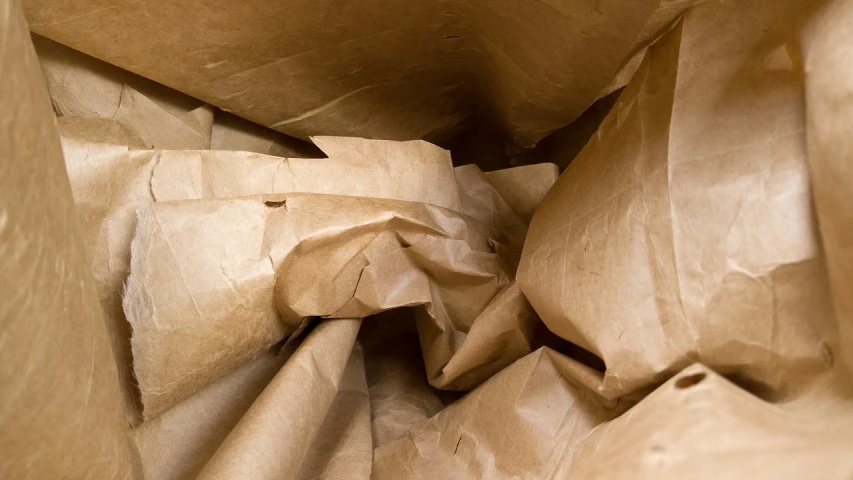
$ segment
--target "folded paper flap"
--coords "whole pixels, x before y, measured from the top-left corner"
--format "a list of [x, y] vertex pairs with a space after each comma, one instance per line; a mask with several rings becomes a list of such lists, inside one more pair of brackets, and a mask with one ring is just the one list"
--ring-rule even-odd
[[473, 321], [466, 331], [467, 334], [459, 347], [441, 370], [441, 376], [431, 382], [441, 387], [465, 390], [477, 385], [521, 357], [530, 352], [535, 328], [539, 319], [514, 281], [501, 290]]
[[[131, 274], [128, 279], [124, 297], [124, 309], [133, 330], [132, 343], [135, 373], [141, 390], [145, 417], [150, 418], [209, 383], [187, 372], [205, 372], [210, 380], [218, 378], [247, 361], [282, 338], [286, 331], [271, 304], [261, 301], [265, 294], [271, 296], [274, 283], [274, 273], [270, 260], [258, 261], [258, 250], [262, 244], [263, 228], [257, 228], [253, 238], [242, 237], [242, 242], [218, 243], [224, 248], [235, 248], [233, 260], [223, 264], [212, 265], [206, 271], [192, 266], [192, 257], [184, 253], [187, 247], [192, 248], [196, 256], [205, 254], [187, 242], [193, 242], [193, 235], [176, 236], [170, 220], [182, 217], [169, 216], [169, 209], [156, 209], [154, 205], [139, 209], [139, 222], [132, 246]], [[233, 221], [254, 222], [256, 226], [263, 223], [263, 204], [254, 211], [239, 202], [232, 202], [225, 211]], [[169, 277], [171, 271], [178, 275], [176, 285], [166, 287], [164, 276]], [[150, 368], [149, 364], [155, 358], [164, 361], [169, 368]], [[158, 319], [178, 314], [179, 322], [164, 323]], [[167, 335], [180, 340], [173, 343], [158, 341], [160, 335]], [[207, 320], [207, 328], [199, 330], [193, 326]], [[234, 328], [231, 334], [221, 336], [222, 328]], [[231, 363], [223, 366], [222, 357], [231, 358]], [[238, 255], [238, 251], [247, 252], [249, 260]], [[161, 260], [164, 268], [156, 268]]]
[[81, 226], [75, 221], [76, 211], [65, 170], [50, 100], [20, 5], [16, 0], [0, 0], [0, 167], [0, 328], [3, 332], [0, 353], [0, 391], [3, 406], [0, 415], [0, 448], [3, 452], [0, 475], [5, 478], [131, 478], [131, 467], [115, 363], [88, 263]]
[[[335, 1], [274, 7], [256, 0], [236, 6], [223, 1], [214, 8], [203, 8], [200, 3], [180, 4], [156, 0], [143, 6], [127, 5], [57, 7], [48, 1], [28, 1], [25, 9], [34, 30], [94, 56], [129, 69], [256, 122], [302, 138], [319, 133], [397, 139], [440, 138], [477, 110], [490, 113], [519, 145], [531, 146], [550, 132], [571, 122], [609, 86], [624, 62], [665, 25], [694, 2], [635, 1], [630, 8], [612, 0], [590, 8], [552, 1], [521, 5], [455, 1], [440, 5], [421, 1], [397, 8], [374, 1], [341, 10]], [[208, 25], [236, 26], [242, 23], [256, 25], [252, 32], [239, 28], [220, 28], [212, 36]], [[140, 41], [154, 31], [161, 33], [157, 42]], [[195, 17], [202, 10], [204, 21], [176, 21]], [[565, 52], [558, 59], [548, 53]]]
[[[519, 269], [519, 283], [543, 320], [555, 333], [603, 358], [607, 368], [599, 392], [613, 398], [655, 385], [696, 360], [727, 373], [739, 373], [766, 385], [779, 398], [798, 394], [804, 386], [832, 368], [826, 354], [836, 337], [811, 205], [805, 161], [801, 83], [797, 65], [771, 75], [760, 61], [797, 36], [796, 28], [776, 28], [779, 24], [789, 25], [809, 8], [808, 2], [796, 2], [779, 9], [767, 2], [748, 5], [717, 1], [695, 8], [651, 47], [636, 74], [594, 136], [549, 193], [533, 218]], [[725, 35], [711, 35], [737, 18], [736, 27], [725, 27]]]
[[200, 101], [113, 66], [40, 36], [32, 35], [49, 88], [54, 108], [60, 118], [110, 120], [132, 134], [141, 144], [142, 148], [208, 148], [210, 144], [211, 127], [213, 120], [213, 109]]
[[247, 475], [254, 478], [295, 478], [336, 398], [361, 323], [361, 319], [340, 319], [323, 322], [312, 331], [253, 404], [201, 472], [197, 478], [230, 478]]
[[373, 450], [371, 434], [371, 425], [370, 400], [366, 381], [364, 356], [360, 344], [356, 341], [345, 369], [334, 401], [324, 419], [323, 424], [300, 467], [298, 478], [307, 480], [347, 478], [357, 480], [369, 480], [371, 471]]
[[211, 150], [247, 151], [287, 158], [320, 158], [324, 155], [311, 143], [288, 136], [276, 131], [248, 121], [227, 112], [217, 109], [214, 113], [214, 120], [211, 130]]
[[482, 222], [502, 228], [508, 228], [527, 223], [516, 212], [504, 197], [488, 179], [486, 175], [474, 164], [454, 167], [454, 173], [456, 182], [459, 186], [462, 199], [460, 211], [477, 219]]
[[819, 225], [839, 331], [842, 361], [846, 364], [849, 377], [853, 375], [853, 297], [849, 293], [853, 284], [853, 212], [849, 207], [853, 202], [853, 191], [850, 187], [853, 176], [853, 142], [849, 134], [851, 119], [849, 112], [853, 111], [853, 82], [849, 66], [853, 63], [852, 49], [841, 47], [851, 44], [849, 24], [853, 19], [853, 5], [842, 0], [826, 2], [809, 21], [801, 40], [804, 60], [805, 82], [807, 151], [811, 177], [812, 193]]
[[[56, 118], [59, 133], [64, 145], [68, 142], [76, 141], [82, 145], [89, 146], [94, 143], [115, 145], [129, 149], [142, 149], [146, 148], [145, 142], [135, 130], [111, 118], [69, 117], [64, 116]], [[67, 152], [68, 148], [64, 146], [63, 150]]]
[[138, 452], [144, 478], [194, 478], [246, 412], [289, 357], [289, 352], [278, 354], [280, 349], [275, 348], [263, 353], [254, 359], [220, 379], [173, 408], [135, 428], [130, 429], [130, 436]]
[[[844, 411], [835, 411], [831, 421], [824, 416], [790, 412], [761, 400], [738, 387], [708, 368], [697, 364], [687, 368], [654, 391], [624, 415], [596, 428], [575, 450], [567, 478], [576, 479], [609, 478], [651, 478], [662, 475], [674, 478], [689, 475], [698, 478], [718, 478], [719, 474], [768, 478], [800, 478], [816, 476], [823, 478], [843, 478], [853, 470], [853, 462], [840, 453], [850, 449], [849, 435], [845, 433], [853, 420], [853, 409], [849, 404]], [[744, 462], [744, 452], [752, 459]]]
[[552, 163], [542, 163], [486, 172], [485, 175], [488, 180], [500, 194], [524, 220], [528, 224], [534, 212], [559, 177], [559, 167]]
[[425, 142], [388, 142], [372, 140], [319, 137], [319, 144], [330, 157], [326, 159], [287, 159], [245, 152], [203, 151], [193, 152], [160, 152], [158, 168], [152, 179], [152, 188], [158, 201], [205, 198], [224, 198], [269, 193], [306, 192], [418, 201], [456, 210], [460, 210], [461, 204], [448, 152]]

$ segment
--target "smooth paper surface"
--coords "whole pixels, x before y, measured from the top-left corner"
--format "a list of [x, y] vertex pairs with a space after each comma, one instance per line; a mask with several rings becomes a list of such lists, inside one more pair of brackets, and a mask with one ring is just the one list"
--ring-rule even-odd
[[695, 1], [642, 0], [637, 2], [565, 0], [534, 2], [484, 1], [416, 1], [393, 5], [375, 0], [346, 5], [331, 0], [273, 4], [263, 1], [176, 2], [159, 0], [138, 3], [113, 0], [73, 4], [49, 0], [25, 0], [24, 5], [32, 29], [39, 34], [156, 81], [252, 121], [303, 139], [313, 135], [338, 135], [399, 140], [447, 138], [461, 121], [478, 111], [495, 119], [517, 144], [531, 146], [548, 133], [571, 122], [599, 97], [607, 94], [628, 80], [645, 45]]
[[0, 411], [0, 476], [7, 478], [131, 478], [131, 464], [113, 358], [83, 245], [83, 240], [62, 159], [62, 153], [46, 88], [20, 7], [16, 1], [4, 0], [0, 2], [0, 107], [0, 301], [0, 390], [2, 401]]
[[853, 297], [850, 293], [853, 286], [853, 190], [853, 137], [850, 133], [853, 123], [853, 49], [847, 48], [853, 41], [853, 32], [850, 27], [853, 17], [853, 4], [843, 1], [833, 1], [826, 4], [810, 21], [803, 39], [803, 52], [805, 65], [806, 117], [807, 148], [814, 200], [816, 208], [842, 344], [842, 359], [853, 374]]

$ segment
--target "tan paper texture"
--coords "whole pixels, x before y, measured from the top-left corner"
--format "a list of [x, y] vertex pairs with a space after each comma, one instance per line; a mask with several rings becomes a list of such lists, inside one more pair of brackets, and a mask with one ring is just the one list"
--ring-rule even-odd
[[830, 370], [839, 347], [811, 200], [807, 172], [801, 65], [795, 52], [799, 20], [809, 13], [811, 2], [723, 2], [707, 3], [688, 12], [680, 23], [649, 49], [646, 59], [596, 134], [560, 178], [533, 217], [519, 272], [519, 284], [550, 330], [603, 358], [607, 369], [598, 391], [612, 398], [659, 383], [698, 359], [716, 371], [749, 379], [778, 400], [792, 397], [819, 375]]
[[23, 3], [32, 29], [39, 34], [156, 81], [255, 122], [302, 139], [318, 134], [406, 140], [421, 138], [438, 139], [476, 111], [495, 118], [518, 144], [528, 146], [577, 117], [589, 105], [627, 81], [644, 45], [694, 1], [641, 0], [628, 5], [618, 0], [599, 2], [552, 0], [539, 2], [477, 1], [415, 1], [393, 6], [376, 0], [343, 6], [332, 0], [276, 4], [260, 1], [176, 2], [157, 0], [138, 3], [108, 0], [78, 5], [50, 0], [27, 0]]
[[484, 173], [487, 179], [499, 193], [522, 218], [525, 223], [529, 223], [535, 210], [542, 201], [547, 193], [557, 180], [559, 176], [558, 166], [552, 163], [542, 163], [538, 164], [522, 166], [493, 171]]
[[16, 1], [2, 0], [0, 4], [0, 119], [0, 332], [0, 393], [3, 402], [0, 411], [0, 475], [4, 478], [131, 478], [131, 467], [114, 363], [85, 254], [80, 227], [77, 221], [47, 92], [21, 9]]
[[[127, 147], [97, 143], [100, 130], [89, 125], [93, 119], [62, 117], [60, 126], [68, 170], [91, 262], [103, 308], [118, 333], [113, 340], [120, 370], [125, 400], [131, 423], [136, 424], [141, 420], [137, 388], [132, 378], [132, 357], [130, 349], [130, 331], [121, 308], [121, 292], [130, 268], [130, 243], [135, 229], [137, 208], [157, 200], [212, 198], [300, 190], [415, 199], [456, 208], [459, 202], [450, 161], [445, 150], [420, 142], [403, 144], [379, 141], [367, 141], [361, 158], [351, 149], [337, 157], [344, 148], [336, 144], [352, 145], [349, 139], [318, 139], [332, 158], [319, 160], [287, 159], [235, 152], [129, 151]], [[401, 188], [392, 181], [399, 176], [420, 182], [421, 188]], [[368, 169], [367, 164], [373, 156], [382, 158], [385, 169]], [[406, 156], [419, 153], [417, 162]], [[331, 183], [324, 180], [337, 179]]]
[[92, 117], [106, 120], [111, 119], [126, 129], [136, 133], [146, 148], [167, 149], [205, 149], [211, 147], [211, 127], [213, 120], [213, 108], [200, 101], [69, 48], [38, 35], [32, 35], [48, 86], [55, 112], [62, 117]]
[[290, 158], [319, 158], [324, 155], [310, 143], [293, 138], [271, 129], [264, 127], [218, 109], [214, 113], [214, 119], [211, 131], [211, 142], [210, 149], [215, 150], [224, 150], [252, 152]]
[[289, 194], [274, 196], [190, 202], [161, 202], [139, 210], [137, 228], [132, 248], [131, 274], [127, 283], [123, 307], [133, 330], [133, 354], [135, 371], [147, 417], [158, 414], [295, 331], [306, 316], [362, 317], [397, 307], [430, 304], [427, 314], [435, 326], [421, 331], [422, 343], [442, 354], [458, 340], [456, 332], [467, 332], [473, 321], [511, 277], [491, 245], [502, 241], [500, 232], [444, 209], [421, 203], [315, 194]]
[[[628, 82], [604, 122], [576, 159], [548, 159], [569, 168], [559, 179], [555, 163], [484, 172], [472, 164], [454, 168], [447, 151], [422, 141], [401, 142], [325, 136], [312, 137], [327, 159], [295, 159], [320, 152], [228, 113], [218, 123], [210, 106], [41, 37], [34, 38], [53, 103], [76, 210], [71, 205], [39, 68], [17, 5], [0, 0], [0, 93], [0, 131], [0, 319], [5, 337], [0, 350], [2, 478], [91, 478], [474, 479], [849, 478], [853, 473], [851, 453], [853, 340], [851, 228], [851, 28], [853, 7], [843, 1], [711, 1], [671, 23], [694, 0], [586, 3], [565, 0], [342, 5], [330, 2], [280, 5], [205, 3], [24, 0], [36, 31], [300, 137], [344, 133], [391, 138], [440, 137], [486, 111], [520, 144], [529, 145]], [[94, 295], [99, 296], [113, 350], [110, 356]]]
[[351, 356], [344, 371], [335, 399], [325, 417], [324, 422], [300, 468], [297, 478], [307, 480], [319, 479], [358, 480], [368, 480], [371, 474], [373, 447], [371, 436], [371, 422], [370, 399], [366, 382], [364, 358], [361, 346], [356, 342]]
[[[282, 479], [296, 478], [301, 466], [336, 397], [361, 321], [356, 319], [337, 319], [321, 322], [267, 386], [199, 474], [198, 479], [245, 477], [249, 478]], [[364, 467], [369, 469], [368, 459], [371, 446], [369, 436], [364, 435]], [[354, 478], [367, 477], [356, 470], [350, 470]], [[362, 420], [367, 427], [366, 411]], [[315, 452], [321, 456], [330, 452]]]
[[[158, 417], [130, 431], [141, 462], [139, 477], [151, 480], [185, 478], [195, 478], [200, 471], [265, 388], [290, 357], [289, 353], [277, 354], [280, 348], [274, 348], [254, 359]], [[356, 343], [346, 367], [333, 403], [325, 417], [324, 422], [300, 468], [300, 478], [359, 478], [359, 470], [365, 479], [369, 477], [372, 451], [370, 424], [370, 404], [368, 398], [363, 355], [360, 345]], [[299, 389], [305, 388], [295, 384], [290, 388]], [[267, 404], [264, 408], [278, 408]]]
[[574, 480], [687, 478], [698, 479], [738, 478], [751, 479], [847, 479], [853, 472], [853, 441], [849, 434], [853, 421], [853, 406], [848, 401], [829, 411], [813, 410], [808, 415], [793, 414], [753, 396], [702, 365], [693, 365], [663, 385], [624, 415], [593, 430], [576, 449], [570, 466], [554, 477]]
[[262, 354], [161, 415], [131, 430], [130, 434], [139, 462], [136, 478], [151, 480], [195, 478], [216, 450], [288, 359], [289, 355], [278, 355], [279, 348], [275, 348]]
[[365, 349], [365, 366], [371, 409], [371, 429], [374, 448], [402, 437], [415, 425], [428, 419], [440, 411], [457, 397], [431, 387], [427, 377], [412, 309], [393, 310], [366, 318], [359, 333], [359, 337]]
[[853, 3], [842, 1], [832, 1], [819, 11], [811, 21], [804, 39], [803, 53], [805, 61], [806, 118], [807, 146], [814, 198], [833, 296], [842, 342], [842, 359], [853, 374], [853, 259], [853, 161], [853, 68], [853, 49], [847, 48], [853, 41], [853, 31], [849, 28], [853, 20]]
[[430, 419], [411, 428], [405, 436], [374, 450], [373, 479], [432, 478], [461, 479], [501, 478], [552, 478], [551, 474], [570, 457], [572, 450], [592, 428], [614, 416], [618, 406], [605, 401], [582, 386], [572, 383], [563, 377], [551, 356], [562, 356], [546, 348], [530, 354], [506, 368], [460, 400]]
[[[139, 141], [126, 143], [134, 148], [163, 149], [202, 149], [247, 151], [284, 157], [313, 158], [323, 154], [312, 145], [213, 108], [203, 102], [57, 43], [33, 33], [33, 39], [57, 115], [65, 119], [74, 118], [73, 124], [93, 124], [94, 119], [84, 123], [83, 118], [97, 119], [102, 128], [130, 130]], [[101, 142], [106, 140], [101, 133]]]
[[[135, 210], [151, 202], [207, 198], [223, 198], [269, 192], [312, 191], [416, 200], [463, 210], [471, 208], [452, 188], [459, 173], [451, 170], [448, 152], [422, 142], [390, 142], [320, 137], [315, 140], [330, 158], [315, 160], [286, 159], [236, 152], [129, 151], [124, 147], [92, 143], [98, 131], [92, 128], [83, 135], [69, 127], [85, 119], [74, 119], [63, 125], [64, 143], [70, 174], [81, 207], [81, 219], [90, 235], [89, 247], [105, 310], [109, 311], [120, 333], [115, 340], [122, 367], [125, 394], [131, 422], [136, 425], [140, 420], [138, 395], [132, 375], [129, 328], [119, 307], [120, 293], [129, 269], [129, 240], [135, 226]], [[477, 360], [506, 364], [528, 352], [531, 324], [538, 321], [525, 300], [501, 303], [499, 309], [489, 311], [481, 323], [500, 318], [510, 322], [495, 330], [477, 327], [462, 359], [452, 364], [447, 377], [435, 370], [435, 384], [456, 388], [471, 388], [496, 371], [494, 366], [471, 374], [470, 370], [483, 367]], [[518, 230], [515, 242], [523, 241], [524, 224], [476, 167], [463, 167], [471, 172], [459, 186], [472, 187], [480, 194], [481, 209], [470, 212], [496, 225]], [[433, 358], [434, 367], [441, 370], [453, 353], [452, 348]], [[514, 184], [522, 186], [536, 182], [550, 182], [519, 176]], [[492, 350], [478, 350], [486, 345]], [[464, 381], [457, 378], [466, 373]]]

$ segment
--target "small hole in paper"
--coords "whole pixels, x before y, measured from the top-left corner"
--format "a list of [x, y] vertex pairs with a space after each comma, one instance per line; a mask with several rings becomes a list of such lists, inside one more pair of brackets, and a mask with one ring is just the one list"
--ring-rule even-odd
[[698, 374], [689, 375], [679, 378], [675, 383], [675, 387], [678, 389], [685, 389], [693, 386], [703, 381], [706, 377], [706, 373], [696, 373]]
[[286, 200], [282, 200], [280, 201], [265, 201], [264, 203], [266, 207], [273, 208], [286, 207]]

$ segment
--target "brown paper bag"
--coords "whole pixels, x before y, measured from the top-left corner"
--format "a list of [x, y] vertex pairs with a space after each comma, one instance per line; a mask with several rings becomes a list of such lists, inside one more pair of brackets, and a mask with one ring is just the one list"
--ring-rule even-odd
[[[624, 47], [622, 59], [596, 58], [610, 79], [600, 94], [616, 89], [646, 59], [601, 129], [536, 214], [518, 285], [513, 279], [526, 224], [557, 172], [549, 165], [484, 174], [474, 167], [452, 168], [445, 152], [420, 142], [401, 144], [354, 139], [320, 139], [331, 158], [310, 163], [236, 152], [146, 150], [149, 138], [171, 135], [156, 122], [169, 109], [123, 83], [117, 97], [79, 94], [60, 79], [81, 78], [79, 66], [48, 55], [45, 67], [57, 108], [126, 108], [129, 113], [111, 118], [60, 117], [72, 188], [128, 407], [139, 408], [132, 366], [141, 374], [147, 421], [131, 431], [134, 449], [126, 454], [118, 399], [84, 262], [58, 160], [58, 151], [23, 27], [15, 23], [0, 87], [26, 95], [1, 99], [0, 134], [13, 160], [8, 189], [0, 189], [0, 249], [12, 247], [2, 287], [14, 299], [0, 321], [8, 325], [3, 392], [18, 402], [2, 424], [10, 460], [0, 469], [6, 476], [128, 478], [131, 459], [140, 478], [718, 478], [848, 478], [852, 473], [847, 435], [853, 414], [840, 365], [850, 358], [846, 235], [850, 223], [845, 211], [847, 79], [844, 75], [845, 4], [752, 2], [710, 4], [692, 12], [645, 55], [643, 44], [688, 2], [648, 3], [621, 10], [604, 4], [599, 53]], [[295, 129], [317, 126], [435, 132], [451, 127], [471, 105], [441, 104], [442, 97], [403, 96], [453, 80], [457, 63], [393, 80], [383, 104], [369, 87], [282, 123]], [[559, 21], [546, 19], [526, 38], [506, 29], [496, 45], [505, 47], [482, 89], [515, 139], [531, 138], [556, 121], [542, 110], [566, 111], [566, 105], [547, 98], [565, 85], [536, 89], [541, 57], [520, 55]], [[493, 32], [495, 18], [529, 12], [552, 8], [574, 21], [595, 17], [552, 3], [530, 5], [455, 5], [472, 17], [451, 21], [453, 28]], [[538, 318], [521, 289], [527, 293], [553, 331], [602, 357], [604, 373], [547, 347], [536, 351]], [[69, 20], [55, 31], [148, 6], [93, 7], [29, 1]], [[322, 31], [321, 41], [346, 39], [345, 52], [388, 37], [429, 40], [433, 32], [394, 30], [363, 39], [344, 27], [339, 34]], [[134, 235], [134, 263], [126, 301], [135, 328], [133, 357], [120, 291], [131, 267], [129, 244]], [[476, 39], [442, 38], [486, 52], [465, 57], [496, 59], [489, 34]], [[294, 65], [289, 58], [226, 78], [226, 87], [279, 68]], [[364, 315], [400, 306], [360, 336], [368, 353], [364, 363], [357, 335]], [[824, 254], [811, 210], [806, 158], [813, 172]], [[45, 183], [51, 202], [20, 202], [31, 198], [35, 182]], [[458, 401], [432, 387], [470, 389], [491, 378]], [[394, 111], [400, 97], [415, 113], [407, 123]], [[459, 83], [443, 93], [450, 102], [469, 86]], [[273, 148], [265, 139], [236, 136], [260, 149]], [[53, 267], [20, 284], [32, 265]], [[679, 369], [698, 358], [737, 383], [701, 365]], [[675, 374], [631, 410], [619, 416], [649, 390]], [[507, 68], [530, 77], [490, 76]], [[580, 346], [567, 344], [563, 350], [584, 359]], [[11, 212], [11, 228], [3, 229], [2, 211]], [[4, 22], [21, 17], [14, 4]], [[232, 9], [255, 14], [252, 3]], [[317, 85], [315, 101], [331, 91]], [[382, 17], [357, 20], [382, 26]], [[314, 325], [304, 317], [327, 316]], [[617, 41], [604, 34], [620, 28]], [[772, 405], [746, 391], [783, 404]]]

